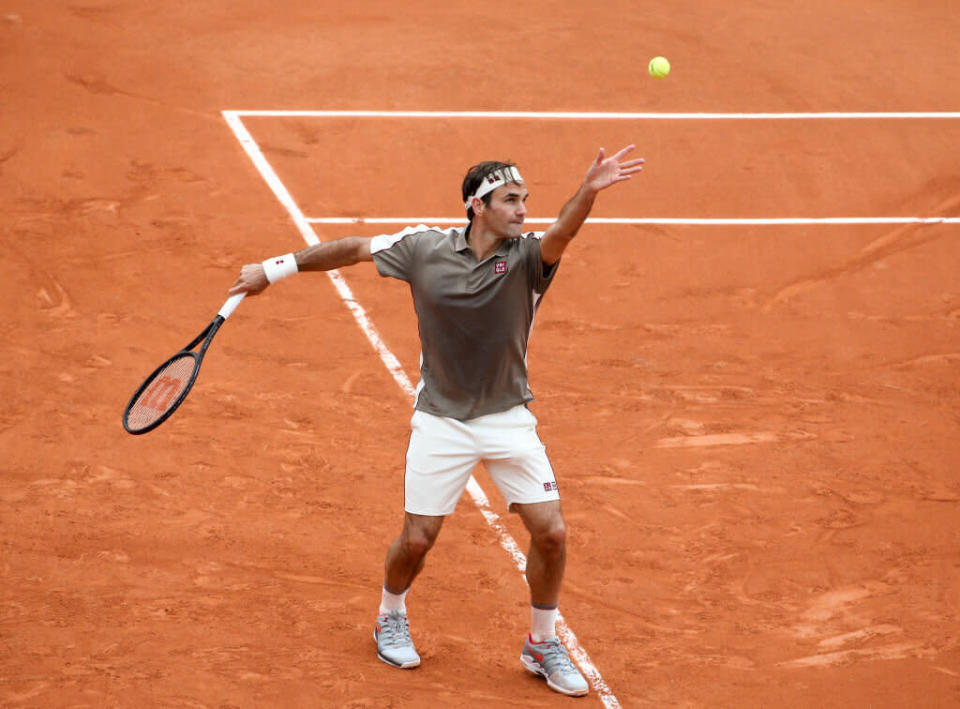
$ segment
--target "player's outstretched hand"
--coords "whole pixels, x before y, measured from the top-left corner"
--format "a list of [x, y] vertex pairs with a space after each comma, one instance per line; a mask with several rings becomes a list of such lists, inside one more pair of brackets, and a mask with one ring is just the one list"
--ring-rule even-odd
[[256, 295], [263, 291], [269, 284], [262, 264], [259, 263], [255, 264], [247, 264], [242, 267], [240, 274], [228, 292], [228, 295], [235, 295], [239, 293], [245, 293], [248, 295]]
[[585, 185], [590, 189], [597, 191], [604, 189], [618, 182], [629, 180], [633, 174], [642, 170], [644, 159], [640, 158], [624, 161], [624, 157], [634, 150], [635, 146], [631, 144], [622, 149], [612, 156], [606, 157], [604, 148], [600, 148], [597, 158], [588, 170], [585, 180]]

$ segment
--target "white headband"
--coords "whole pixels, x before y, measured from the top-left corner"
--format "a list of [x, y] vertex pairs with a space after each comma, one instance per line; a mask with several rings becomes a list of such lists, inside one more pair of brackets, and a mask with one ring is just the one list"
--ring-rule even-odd
[[515, 166], [508, 166], [494, 171], [484, 177], [480, 185], [473, 194], [465, 202], [465, 208], [471, 209], [473, 199], [482, 197], [499, 187], [510, 182], [523, 183], [523, 179]]

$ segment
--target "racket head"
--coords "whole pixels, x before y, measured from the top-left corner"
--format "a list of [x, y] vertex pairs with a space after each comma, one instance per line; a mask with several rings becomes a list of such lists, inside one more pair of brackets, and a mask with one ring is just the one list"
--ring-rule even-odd
[[140, 386], [131, 398], [123, 413], [123, 426], [127, 432], [136, 435], [149, 432], [164, 422], [180, 405], [186, 397], [196, 380], [202, 357], [195, 352], [181, 351], [159, 366]]

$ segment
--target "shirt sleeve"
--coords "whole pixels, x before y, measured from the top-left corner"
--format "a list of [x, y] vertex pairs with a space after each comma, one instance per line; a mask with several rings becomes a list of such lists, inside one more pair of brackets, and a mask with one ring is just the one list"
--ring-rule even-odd
[[394, 234], [379, 235], [372, 238], [370, 247], [374, 262], [380, 275], [384, 277], [391, 277], [410, 282], [415, 262], [415, 255], [417, 242], [416, 235], [428, 230], [424, 225], [413, 226]]
[[539, 294], [545, 293], [556, 273], [560, 264], [560, 260], [549, 266], [544, 264], [540, 247], [544, 232], [531, 232], [522, 240], [525, 248], [525, 258], [532, 289]]

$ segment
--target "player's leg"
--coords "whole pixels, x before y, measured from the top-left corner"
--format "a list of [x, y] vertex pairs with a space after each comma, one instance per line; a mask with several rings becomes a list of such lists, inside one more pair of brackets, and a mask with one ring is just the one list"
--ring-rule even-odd
[[522, 404], [507, 411], [474, 421], [474, 429], [482, 443], [485, 466], [512, 511], [519, 513], [530, 535], [526, 574], [530, 586], [532, 603], [536, 606], [553, 607], [557, 605], [565, 564], [565, 525], [560, 504], [558, 487], [554, 472], [536, 430], [537, 418]]
[[566, 529], [559, 500], [532, 504], [516, 504], [512, 507], [519, 513], [531, 536], [526, 572], [531, 594], [531, 631], [524, 644], [520, 660], [526, 669], [545, 678], [550, 688], [573, 697], [588, 694], [588, 684], [572, 661], [556, 633], [559, 598], [566, 558]]
[[566, 560], [566, 528], [559, 500], [545, 502], [526, 504], [513, 503], [512, 509], [518, 513], [530, 535], [530, 544], [527, 557], [526, 574], [531, 596], [531, 605], [535, 608], [557, 608]]
[[375, 636], [378, 648], [378, 657], [389, 664], [402, 668], [416, 667], [421, 662], [410, 635], [406, 609], [406, 595], [413, 581], [423, 568], [426, 556], [437, 539], [445, 516], [452, 513], [477, 462], [476, 451], [468, 431], [461, 422], [416, 411], [413, 416], [404, 483], [405, 514], [402, 532], [389, 546], [386, 554], [382, 595]]
[[588, 685], [570, 658], [556, 634], [559, 598], [566, 560], [566, 527], [561, 508], [557, 483], [543, 445], [536, 432], [536, 418], [524, 406], [502, 413], [490, 428], [490, 436], [485, 452], [485, 464], [512, 511], [518, 512], [531, 536], [525, 573], [530, 589], [531, 611], [531, 631], [525, 640], [521, 660], [528, 670], [545, 678], [552, 689], [565, 694], [577, 696], [588, 693]]
[[406, 512], [402, 532], [388, 547], [385, 563], [384, 585], [385, 589], [395, 594], [405, 593], [424, 566], [425, 557], [436, 541], [445, 518], [441, 516], [430, 516], [413, 514]]
[[406, 513], [401, 534], [391, 543], [386, 554], [384, 580], [376, 628], [374, 634], [379, 660], [406, 670], [420, 665], [420, 659], [410, 634], [405, 599], [412, 581], [424, 566], [425, 556], [436, 540], [444, 520], [444, 516], [428, 516]]

